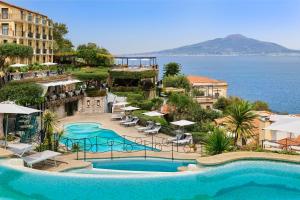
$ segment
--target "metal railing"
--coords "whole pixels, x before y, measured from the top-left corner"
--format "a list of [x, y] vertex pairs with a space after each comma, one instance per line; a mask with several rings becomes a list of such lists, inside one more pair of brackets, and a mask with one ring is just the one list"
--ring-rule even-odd
[[295, 141], [294, 139], [285, 138], [283, 139], [278, 141], [276, 140], [262, 140], [261, 143], [262, 148], [267, 150], [278, 151], [293, 151], [299, 153], [300, 153], [300, 142]]
[[[177, 142], [168, 142], [166, 138], [157, 137], [152, 135], [148, 137], [137, 137], [125, 136], [109, 137], [95, 136], [87, 138], [78, 138], [80, 139], [65, 137], [60, 138], [60, 149], [63, 149], [64, 151], [76, 153], [77, 159], [83, 159], [84, 160], [89, 159], [88, 155], [93, 154], [90, 158], [95, 158], [95, 153], [102, 154], [100, 158], [110, 158], [112, 159], [120, 156], [114, 154], [121, 153], [126, 153], [126, 157], [130, 157], [130, 153], [140, 152], [143, 157], [151, 157], [148, 152], [158, 152], [163, 153], [173, 160], [177, 157], [173, 154], [184, 153], [201, 153], [202, 149], [199, 151], [195, 150], [193, 146], [189, 144], [181, 145]], [[82, 158], [80, 156], [81, 153]]]

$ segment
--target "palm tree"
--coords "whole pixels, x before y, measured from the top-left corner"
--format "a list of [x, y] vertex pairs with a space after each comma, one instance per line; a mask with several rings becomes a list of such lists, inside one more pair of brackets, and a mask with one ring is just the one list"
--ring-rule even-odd
[[215, 127], [209, 135], [205, 142], [205, 145], [204, 145], [207, 152], [207, 153], [212, 155], [219, 154], [229, 149], [230, 146], [232, 141], [224, 132], [222, 129]]
[[235, 136], [234, 139], [234, 144], [237, 145], [237, 142], [239, 138], [243, 140], [243, 144], [250, 135], [250, 137], [254, 136], [252, 131], [254, 127], [253, 123], [254, 119], [258, 116], [253, 112], [253, 105], [247, 101], [241, 101], [235, 103], [230, 106], [229, 107], [227, 112], [229, 115], [229, 119], [228, 121], [229, 125], [232, 129]]
[[57, 118], [56, 114], [48, 110], [47, 109], [44, 113], [43, 118], [44, 127], [47, 141], [48, 143], [48, 149], [51, 150], [52, 148], [52, 136], [55, 128], [57, 124]]

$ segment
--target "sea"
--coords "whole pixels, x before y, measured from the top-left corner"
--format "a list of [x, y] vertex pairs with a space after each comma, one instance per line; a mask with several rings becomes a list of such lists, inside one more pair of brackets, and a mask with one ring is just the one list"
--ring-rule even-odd
[[176, 62], [182, 64], [182, 73], [186, 75], [192, 75], [207, 76], [215, 79], [224, 80], [229, 84], [228, 95], [240, 97], [250, 101], [262, 100], [268, 103], [273, 112], [277, 112], [293, 114], [300, 114], [300, 56], [160, 56], [156, 58], [160, 68], [160, 77], [162, 77], [164, 65], [169, 62]]

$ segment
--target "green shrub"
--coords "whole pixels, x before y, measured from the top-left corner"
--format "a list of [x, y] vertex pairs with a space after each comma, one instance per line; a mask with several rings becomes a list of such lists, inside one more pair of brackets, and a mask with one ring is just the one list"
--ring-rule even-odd
[[82, 81], [93, 81], [91, 80], [98, 81], [106, 81], [108, 77], [108, 68], [104, 68], [98, 67], [100, 68], [83, 68], [79, 71], [72, 72], [71, 74], [77, 78]]
[[168, 76], [164, 77], [163, 82], [164, 87], [170, 87], [179, 88], [183, 88], [188, 91], [190, 90], [190, 84], [187, 78], [185, 77], [187, 76], [181, 75], [177, 75], [175, 76]]
[[152, 78], [157, 76], [157, 71], [152, 69], [148, 69], [150, 70], [140, 71], [119, 71], [113, 70], [109, 71], [110, 76], [115, 79], [139, 79]]
[[205, 148], [207, 153], [211, 155], [219, 154], [229, 149], [232, 141], [225, 133], [224, 131], [218, 128], [215, 128], [212, 133], [210, 133], [205, 144]]
[[100, 90], [97, 88], [87, 88], [86, 91], [85, 91], [88, 97], [97, 97], [106, 96], [106, 90]]

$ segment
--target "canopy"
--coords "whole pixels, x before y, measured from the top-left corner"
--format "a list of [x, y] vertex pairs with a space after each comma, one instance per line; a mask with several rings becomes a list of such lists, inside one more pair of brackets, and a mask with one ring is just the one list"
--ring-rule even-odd
[[299, 134], [300, 136], [300, 118], [298, 117], [293, 117], [295, 118], [283, 119], [278, 121], [263, 129], [267, 130], [278, 131], [290, 133]]
[[10, 101], [0, 102], [0, 113], [9, 114], [30, 114], [38, 112], [42, 112], [39, 110], [38, 110], [22, 106], [17, 105], [13, 102]]
[[122, 108], [121, 107], [122, 110], [127, 111], [131, 111], [140, 109], [141, 108], [130, 106]]
[[12, 67], [17, 67], [15, 68], [21, 67], [25, 67], [29, 65], [25, 64], [15, 63], [17, 64], [13, 64], [9, 66]]
[[196, 123], [191, 121], [185, 120], [180, 120], [178, 121], [171, 122], [171, 124], [183, 127], [184, 126], [192, 125]]
[[123, 106], [129, 104], [128, 102], [118, 102], [113, 104], [115, 106]]
[[161, 116], [165, 115], [161, 113], [156, 111], [149, 111], [151, 112], [146, 112], [142, 114], [152, 117]]
[[[5, 146], [6, 148], [7, 141], [8, 123], [8, 114], [30, 114], [40, 112], [42, 111], [38, 110], [22, 106], [16, 105], [14, 102], [10, 101], [0, 102], [0, 113], [7, 114], [6, 116], [6, 120], [5, 137]], [[2, 123], [1, 121], [0, 123]]]
[[45, 63], [43, 63], [40, 65], [51, 66], [57, 65], [57, 63], [47, 62]]
[[67, 85], [82, 82], [79, 80], [67, 80], [65, 81], [50, 82], [48, 83], [41, 83], [42, 86], [47, 88], [48, 87], [54, 86]]

